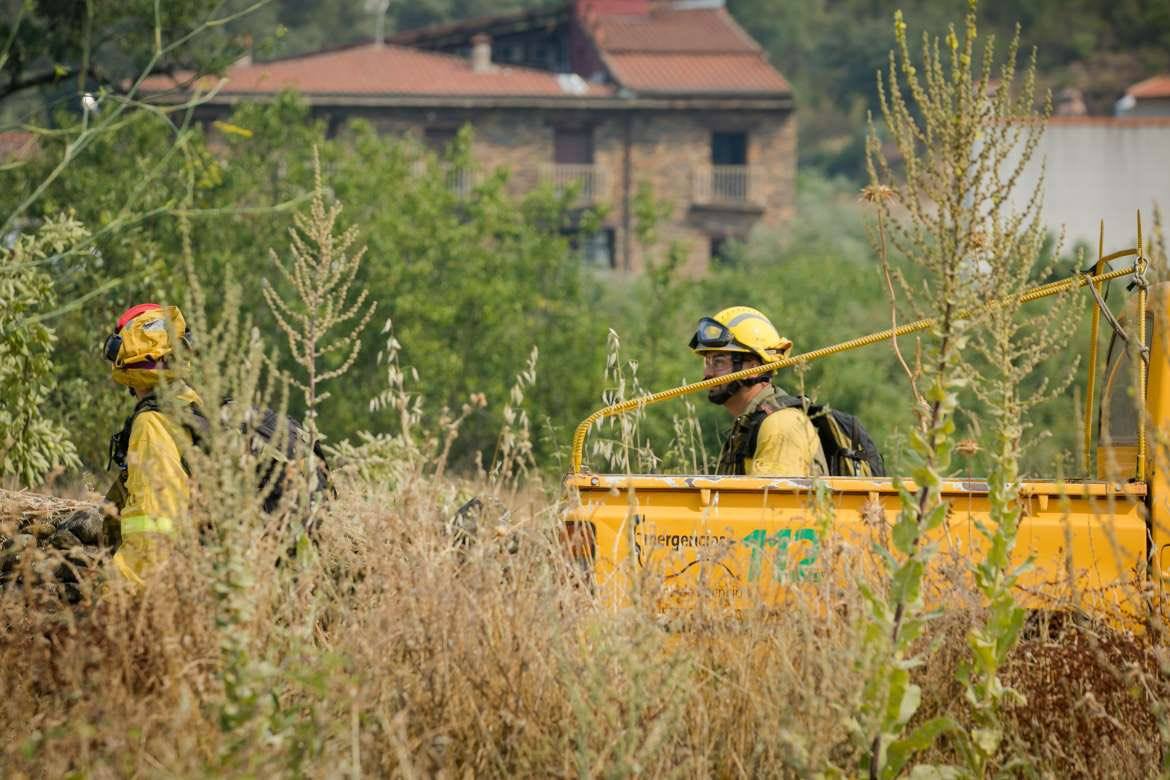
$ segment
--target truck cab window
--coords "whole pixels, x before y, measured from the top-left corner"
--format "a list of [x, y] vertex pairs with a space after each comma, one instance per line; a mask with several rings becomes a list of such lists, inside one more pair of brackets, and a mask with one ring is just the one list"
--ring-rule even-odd
[[[1127, 445], [1136, 445], [1139, 395], [1135, 392], [1137, 381], [1137, 351], [1134, 345], [1124, 341], [1114, 332], [1111, 342], [1106, 363], [1099, 426], [1099, 439], [1102, 444]], [[1146, 326], [1147, 344], [1153, 329], [1153, 315], [1148, 314]], [[1128, 333], [1131, 339], [1136, 337], [1136, 329]]]

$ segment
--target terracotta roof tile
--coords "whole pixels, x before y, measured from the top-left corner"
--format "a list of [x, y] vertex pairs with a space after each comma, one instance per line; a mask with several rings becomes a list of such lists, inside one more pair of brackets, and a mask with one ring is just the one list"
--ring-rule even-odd
[[637, 92], [671, 94], [704, 93], [733, 94], [791, 94], [790, 85], [767, 60], [759, 47], [723, 8], [656, 10], [646, 14], [617, 14], [597, 16], [591, 20], [591, 33], [614, 80], [622, 86]]
[[1162, 74], [1144, 80], [1133, 85], [1127, 89], [1127, 94], [1137, 99], [1147, 99], [1170, 98], [1170, 74]]
[[1170, 127], [1170, 116], [1054, 116], [1049, 118], [1048, 125], [1052, 126], [1128, 128], [1135, 127]]
[[0, 160], [9, 161], [26, 159], [32, 156], [38, 147], [37, 136], [31, 132], [21, 131], [0, 132]]
[[[534, 69], [496, 66], [483, 73], [473, 72], [469, 62], [463, 58], [389, 45], [379, 46], [373, 44], [272, 62], [233, 66], [227, 70], [221, 94], [269, 94], [292, 88], [304, 94], [353, 95], [515, 96], [594, 96], [612, 94], [612, 87], [574, 80], [573, 84], [584, 91], [576, 92], [562, 87], [566, 77]], [[159, 92], [176, 88], [175, 78], [161, 76], [148, 79], [143, 84], [144, 92]], [[217, 80], [210, 78], [201, 83], [205, 88]], [[189, 75], [175, 74], [179, 80], [190, 79]]]
[[607, 55], [606, 61], [614, 78], [622, 85], [637, 92], [658, 93], [790, 93], [790, 87], [784, 78], [761, 57], [755, 54], [658, 54], [625, 53]]
[[594, 39], [601, 48], [608, 52], [674, 52], [678, 53], [721, 52], [747, 53], [760, 51], [760, 47], [739, 27], [723, 8], [687, 10], [661, 10], [641, 15], [608, 15], [598, 17], [593, 26]]

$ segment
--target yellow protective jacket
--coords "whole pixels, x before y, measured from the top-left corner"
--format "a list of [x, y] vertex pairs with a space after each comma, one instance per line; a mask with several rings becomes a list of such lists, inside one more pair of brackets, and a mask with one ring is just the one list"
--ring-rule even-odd
[[783, 407], [778, 400], [779, 390], [770, 386], [754, 397], [742, 414], [737, 417], [721, 452], [718, 473], [731, 475], [812, 477], [828, 475], [826, 460], [819, 437], [811, 421], [800, 407]]
[[[186, 524], [190, 494], [189, 479], [183, 457], [183, 450], [190, 446], [190, 438], [182, 428], [157, 408], [157, 404], [149, 404], [143, 398], [130, 419], [122, 479], [122, 502], [120, 517], [121, 543], [113, 558], [114, 567], [126, 578], [141, 585], [149, 570], [167, 556], [171, 539]], [[177, 395], [184, 403], [199, 403], [198, 396], [189, 388]]]

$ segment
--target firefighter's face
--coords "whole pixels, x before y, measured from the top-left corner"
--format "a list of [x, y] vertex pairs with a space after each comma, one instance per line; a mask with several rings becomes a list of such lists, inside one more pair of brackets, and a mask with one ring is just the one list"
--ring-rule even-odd
[[725, 352], [709, 352], [704, 355], [704, 379], [708, 379], [729, 373], [732, 371], [733, 357], [731, 353]]
[[[754, 357], [743, 353], [723, 352], [709, 352], [704, 354], [704, 379], [709, 379], [731, 373], [735, 371], [759, 365], [759, 361]], [[735, 363], [737, 357], [742, 359], [740, 364], [737, 368]]]

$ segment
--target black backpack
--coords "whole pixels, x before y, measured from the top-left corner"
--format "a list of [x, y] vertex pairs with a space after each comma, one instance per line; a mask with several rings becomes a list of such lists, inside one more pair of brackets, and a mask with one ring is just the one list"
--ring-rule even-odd
[[[256, 469], [258, 478], [257, 489], [264, 496], [263, 511], [270, 513], [281, 505], [286, 477], [286, 464], [302, 459], [309, 448], [308, 433], [300, 422], [289, 416], [284, 417], [287, 434], [283, 453], [272, 452], [267, 455], [262, 453], [274, 444], [281, 422], [280, 414], [270, 409], [254, 409], [240, 432], [251, 436], [250, 446], [258, 459]], [[108, 470], [114, 464], [120, 469], [120, 480], [123, 485], [127, 477], [127, 455], [134, 419], [145, 411], [160, 411], [158, 400], [153, 395], [139, 400], [119, 432], [110, 437]], [[191, 419], [183, 422], [183, 427], [190, 437], [193, 445], [204, 448], [210, 423], [198, 405], [192, 404], [188, 407], [192, 413]], [[313, 441], [310, 445], [316, 462], [316, 480], [312, 492], [336, 494], [329, 476], [328, 464], [319, 442]], [[230, 398], [224, 400], [223, 407], [233, 403]], [[190, 470], [184, 459], [183, 466], [189, 475]]]
[[813, 403], [803, 396], [778, 395], [777, 400], [782, 408], [800, 407], [804, 410], [816, 430], [822, 446], [830, 476], [882, 477], [886, 476], [884, 461], [874, 442], [857, 417], [821, 404]]

